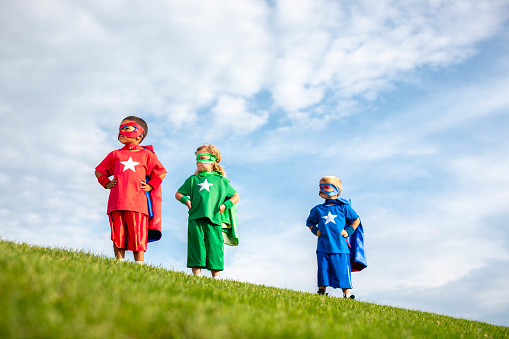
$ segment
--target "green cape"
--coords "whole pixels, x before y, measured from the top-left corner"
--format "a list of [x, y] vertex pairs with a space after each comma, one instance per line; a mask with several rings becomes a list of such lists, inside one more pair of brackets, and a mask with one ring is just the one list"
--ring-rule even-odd
[[223, 242], [228, 245], [233, 246], [237, 246], [239, 243], [237, 227], [237, 209], [235, 205], [229, 209], [225, 210], [221, 215], [222, 220]]

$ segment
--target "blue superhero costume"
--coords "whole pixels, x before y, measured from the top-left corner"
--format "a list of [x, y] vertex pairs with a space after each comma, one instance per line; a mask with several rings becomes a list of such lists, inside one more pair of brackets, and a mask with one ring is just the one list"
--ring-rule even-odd
[[315, 206], [311, 211], [306, 223], [308, 227], [315, 227], [314, 234], [319, 229], [323, 236], [318, 237], [317, 248], [317, 252], [332, 254], [341, 253], [350, 254], [351, 271], [360, 271], [367, 267], [367, 263], [364, 246], [364, 234], [362, 222], [357, 228], [348, 238], [344, 238], [340, 233], [359, 217], [355, 211], [350, 207], [351, 201], [342, 198], [338, 199], [328, 199], [322, 204]]

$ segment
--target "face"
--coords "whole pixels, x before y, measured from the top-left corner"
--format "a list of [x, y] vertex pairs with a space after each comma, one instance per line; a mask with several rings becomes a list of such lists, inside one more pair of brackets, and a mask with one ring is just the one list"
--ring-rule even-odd
[[[196, 165], [198, 170], [201, 171], [207, 171], [212, 172], [213, 168], [213, 163], [205, 164], [207, 163], [198, 162], [197, 160]], [[210, 156], [206, 155], [200, 155], [199, 158], [201, 160], [209, 160], [210, 158]], [[194, 154], [195, 155], [208, 152], [206, 150], [202, 150], [198, 152]]]
[[[127, 144], [131, 143], [138, 144], [142, 141], [142, 136], [140, 136], [136, 138], [130, 138], [124, 135], [120, 134], [118, 140], [123, 144]], [[135, 128], [134, 126], [123, 126], [122, 131], [126, 132], [130, 132], [136, 129]], [[127, 120], [123, 120], [120, 125], [123, 125], [127, 123], [133, 122], [134, 121]]]
[[[322, 192], [320, 192], [319, 195], [321, 198], [326, 199], [333, 199], [337, 198], [337, 195], [332, 197], [331, 197], [326, 194]], [[333, 192], [334, 190], [335, 189], [331, 186], [323, 186], [320, 188], [327, 192]], [[322, 184], [324, 183], [319, 183]]]

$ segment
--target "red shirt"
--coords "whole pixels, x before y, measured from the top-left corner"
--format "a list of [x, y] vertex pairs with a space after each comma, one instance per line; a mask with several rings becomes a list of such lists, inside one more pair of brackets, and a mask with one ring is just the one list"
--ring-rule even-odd
[[146, 149], [142, 149], [138, 151], [133, 151], [120, 149], [111, 152], [106, 157], [96, 168], [98, 172], [109, 177], [113, 175], [117, 182], [115, 186], [110, 191], [107, 213], [119, 210], [124, 210], [138, 212], [148, 215], [147, 195], [141, 188], [141, 183], [144, 178], [149, 182], [151, 181], [145, 177], [153, 178], [162, 174], [166, 173], [166, 171], [153, 152]]

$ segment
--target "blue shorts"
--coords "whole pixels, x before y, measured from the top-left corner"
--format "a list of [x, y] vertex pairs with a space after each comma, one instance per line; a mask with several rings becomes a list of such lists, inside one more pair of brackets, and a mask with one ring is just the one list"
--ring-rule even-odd
[[334, 253], [330, 254], [321, 252], [316, 252], [317, 256], [318, 270], [318, 286], [329, 286], [335, 288], [348, 289], [352, 288], [350, 259], [350, 255], [343, 253]]

